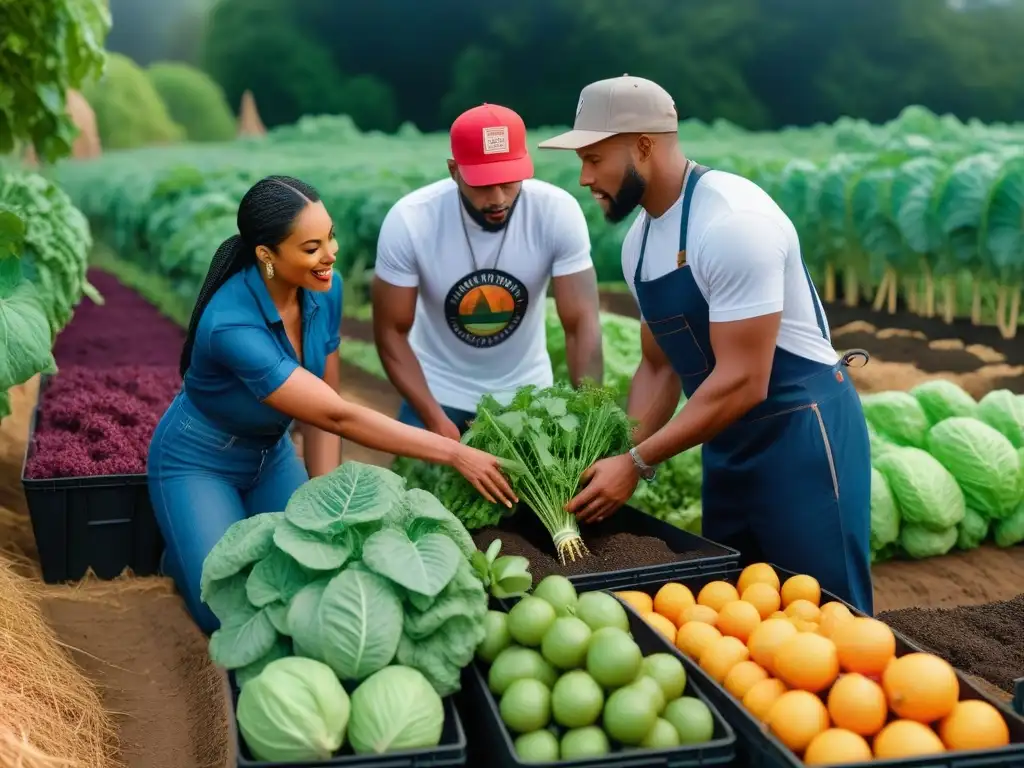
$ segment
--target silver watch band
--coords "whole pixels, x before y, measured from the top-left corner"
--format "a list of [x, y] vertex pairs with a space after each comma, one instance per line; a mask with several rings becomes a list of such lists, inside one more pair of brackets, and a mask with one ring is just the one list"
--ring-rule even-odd
[[654, 468], [646, 464], [640, 456], [635, 446], [628, 451], [641, 477], [649, 482], [654, 479], [656, 472]]

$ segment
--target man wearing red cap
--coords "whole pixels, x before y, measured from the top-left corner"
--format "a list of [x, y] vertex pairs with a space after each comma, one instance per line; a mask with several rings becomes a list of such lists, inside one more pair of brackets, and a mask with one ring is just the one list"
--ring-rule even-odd
[[581, 206], [567, 191], [533, 178], [533, 164], [526, 145], [526, 128], [520, 116], [508, 108], [486, 104], [464, 112], [452, 125], [450, 136], [452, 158], [448, 162], [449, 177], [404, 195], [389, 211], [379, 233], [373, 292], [373, 315], [376, 344], [388, 377], [404, 398], [398, 420], [459, 440], [483, 395], [490, 394], [505, 404], [522, 385], [550, 386], [554, 380], [546, 343], [545, 302], [549, 281], [566, 338], [566, 355], [571, 380], [576, 386], [586, 377], [600, 383], [603, 370], [596, 276], [591, 259], [589, 233]]

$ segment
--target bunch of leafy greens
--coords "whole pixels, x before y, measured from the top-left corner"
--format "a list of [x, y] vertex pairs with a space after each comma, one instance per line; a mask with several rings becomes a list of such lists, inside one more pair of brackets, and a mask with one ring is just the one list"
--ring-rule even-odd
[[428, 492], [406, 488], [403, 479], [386, 469], [349, 461], [330, 474], [310, 480], [294, 492], [284, 512], [257, 515], [231, 525], [206, 558], [201, 579], [201, 598], [222, 623], [209, 640], [213, 662], [234, 672], [241, 687], [271, 661], [291, 655], [308, 657], [327, 664], [343, 682], [357, 683], [394, 662], [419, 670], [442, 697], [459, 690], [461, 670], [469, 663], [484, 633], [483, 622], [488, 606], [487, 593], [469, 560], [477, 550], [464, 526]]
[[560, 561], [574, 560], [587, 552], [576, 519], [564, 506], [577, 492], [581, 475], [598, 459], [626, 452], [631, 445], [631, 422], [616, 401], [614, 393], [603, 388], [586, 385], [577, 390], [565, 384], [541, 390], [531, 386], [520, 388], [508, 406], [502, 407], [492, 396], [485, 396], [478, 407], [477, 416], [464, 438], [466, 444], [502, 458], [515, 492], [536, 514], [552, 537]]

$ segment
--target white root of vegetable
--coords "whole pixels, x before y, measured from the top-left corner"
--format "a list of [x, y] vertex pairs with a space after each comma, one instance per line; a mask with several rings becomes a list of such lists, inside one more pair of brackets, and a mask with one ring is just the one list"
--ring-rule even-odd
[[561, 564], [565, 565], [569, 562], [573, 562], [591, 554], [582, 539], [578, 533], [568, 533], [557, 538], [555, 542], [556, 550]]

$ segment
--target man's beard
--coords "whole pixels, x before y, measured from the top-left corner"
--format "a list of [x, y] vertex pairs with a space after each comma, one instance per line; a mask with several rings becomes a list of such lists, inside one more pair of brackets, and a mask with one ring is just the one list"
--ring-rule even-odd
[[605, 217], [608, 222], [616, 224], [622, 221], [632, 213], [640, 204], [646, 189], [646, 180], [637, 171], [632, 164], [627, 167], [618, 193], [614, 196], [607, 193], [608, 207]]
[[[518, 195], [511, 205], [506, 207], [498, 206], [492, 206], [482, 210], [475, 208], [469, 199], [460, 191], [460, 196], [463, 206], [472, 220], [487, 232], [499, 232], [505, 228], [510, 220], [520, 196]], [[490, 221], [486, 218], [486, 214], [500, 213], [507, 210], [507, 214], [501, 222], [494, 222]]]

